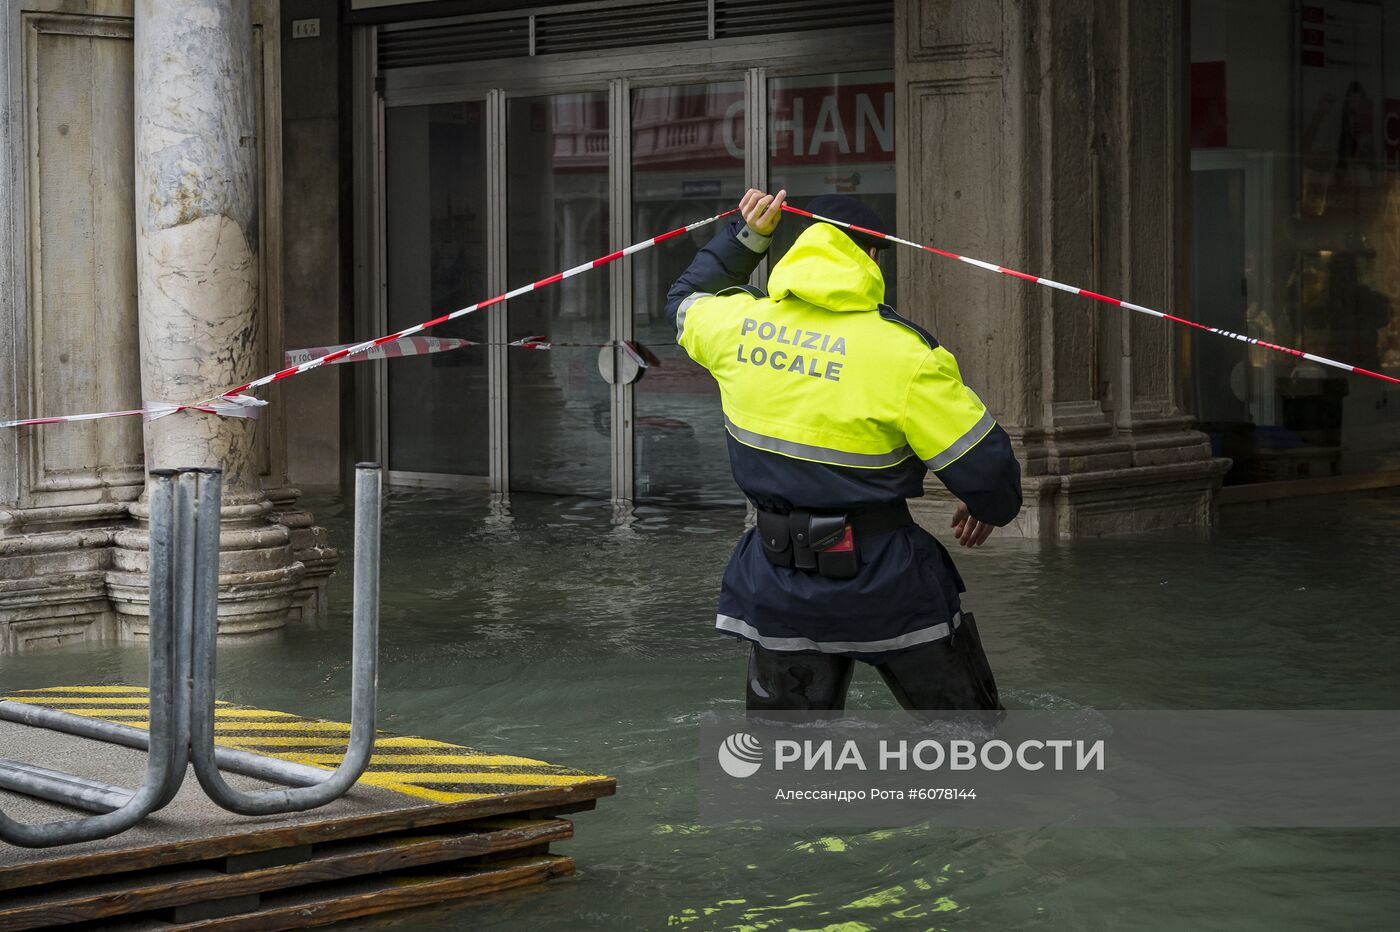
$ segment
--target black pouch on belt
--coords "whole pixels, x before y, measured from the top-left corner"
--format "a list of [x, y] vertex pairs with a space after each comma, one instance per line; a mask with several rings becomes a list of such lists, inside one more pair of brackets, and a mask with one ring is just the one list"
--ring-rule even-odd
[[792, 568], [793, 562], [792, 544], [788, 516], [761, 510], [757, 510], [757, 527], [767, 557], [774, 565]]
[[787, 516], [792, 546], [793, 566], [798, 569], [817, 572], [823, 576], [840, 579], [853, 578], [856, 574], [856, 562], [853, 543], [846, 514], [816, 514], [803, 510], [795, 510]]
[[805, 510], [796, 510], [784, 515], [757, 508], [757, 525], [767, 558], [777, 566], [817, 572], [826, 578], [851, 579], [858, 575], [859, 563], [857, 540], [888, 533], [913, 523], [906, 502], [900, 501], [883, 505], [870, 506], [850, 513], [815, 513]]
[[810, 523], [813, 517], [809, 511], [801, 510], [793, 510], [787, 517], [793, 552], [793, 566], [801, 570], [813, 571], [817, 569], [816, 555], [810, 544]]
[[805, 510], [795, 510], [785, 515], [759, 510], [757, 514], [758, 531], [769, 561], [779, 566], [813, 572], [833, 579], [850, 579], [857, 575], [858, 563], [852, 522], [847, 514], [815, 514]]
[[819, 573], [824, 577], [836, 579], [850, 579], [857, 575], [858, 563], [853, 530], [846, 515], [813, 515], [810, 520], [809, 546], [816, 552], [816, 560]]

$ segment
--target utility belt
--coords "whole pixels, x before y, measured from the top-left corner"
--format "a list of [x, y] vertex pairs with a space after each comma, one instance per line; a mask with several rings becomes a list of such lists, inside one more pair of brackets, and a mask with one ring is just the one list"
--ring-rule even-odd
[[811, 572], [833, 579], [852, 579], [858, 574], [857, 540], [892, 531], [913, 524], [907, 503], [902, 500], [896, 503], [874, 506], [847, 513], [815, 512], [799, 509], [783, 514], [757, 508], [757, 525], [767, 558], [774, 565]]

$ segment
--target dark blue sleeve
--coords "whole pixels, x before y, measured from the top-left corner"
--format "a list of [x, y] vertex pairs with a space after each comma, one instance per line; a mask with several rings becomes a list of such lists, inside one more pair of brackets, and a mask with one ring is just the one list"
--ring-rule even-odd
[[739, 234], [745, 222], [741, 219], [733, 221], [717, 233], [708, 244], [699, 251], [688, 267], [669, 289], [665, 307], [666, 316], [673, 324], [680, 304], [692, 294], [699, 292], [714, 294], [726, 288], [746, 284], [763, 257], [763, 253], [754, 251], [740, 241]]
[[995, 425], [990, 432], [965, 454], [935, 474], [951, 492], [965, 503], [974, 519], [1000, 527], [1010, 523], [1018, 514], [1022, 504], [1021, 471], [1007, 434], [1000, 425]]

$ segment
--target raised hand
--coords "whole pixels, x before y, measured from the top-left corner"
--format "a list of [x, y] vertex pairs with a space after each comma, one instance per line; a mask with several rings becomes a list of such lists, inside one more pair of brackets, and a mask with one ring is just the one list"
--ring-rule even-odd
[[741, 214], [749, 228], [759, 235], [766, 236], [772, 235], [782, 215], [782, 206], [786, 197], [786, 190], [781, 190], [775, 195], [766, 194], [756, 189], [751, 188], [745, 193], [739, 205]]

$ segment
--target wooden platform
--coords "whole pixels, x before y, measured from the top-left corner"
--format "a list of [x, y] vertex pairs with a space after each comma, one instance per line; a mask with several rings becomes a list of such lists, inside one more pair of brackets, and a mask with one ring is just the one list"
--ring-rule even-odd
[[[573, 827], [561, 814], [593, 808], [598, 798], [615, 792], [615, 780], [524, 757], [493, 754], [426, 738], [382, 734], [366, 774], [345, 798], [308, 814], [249, 818], [226, 812], [205, 799], [191, 771], [173, 803], [115, 839], [34, 851], [0, 844], [0, 931], [60, 927], [144, 930], [197, 929], [292, 929], [457, 899], [536, 882], [573, 872], [573, 860], [550, 852], [550, 844], [572, 837]], [[220, 702], [216, 727], [217, 743], [332, 770], [344, 752], [349, 725]], [[129, 788], [138, 785], [145, 770], [145, 753], [0, 720], [0, 754]], [[2, 697], [144, 728], [147, 715], [145, 689], [126, 686], [75, 686], [18, 692]], [[0, 805], [10, 817], [33, 822], [82, 816], [79, 812], [0, 790]], [[249, 789], [265, 786], [255, 779], [225, 775], [232, 786]]]

